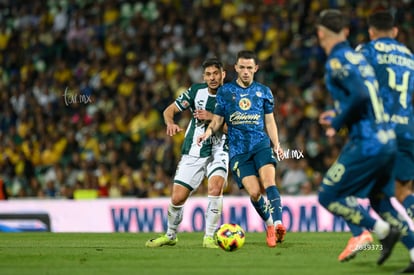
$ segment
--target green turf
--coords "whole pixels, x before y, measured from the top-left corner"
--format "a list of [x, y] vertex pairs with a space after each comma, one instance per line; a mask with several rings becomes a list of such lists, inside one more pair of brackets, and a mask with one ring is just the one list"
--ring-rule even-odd
[[202, 239], [202, 233], [179, 233], [179, 243], [174, 247], [146, 248], [145, 241], [158, 234], [138, 233], [92, 234], [35, 233], [8, 233], [0, 234], [0, 274], [4, 275], [47, 274], [71, 275], [86, 274], [195, 274], [252, 274], [256, 275], [265, 274], [289, 275], [316, 274], [391, 274], [407, 265], [409, 261], [408, 253], [402, 245], [398, 244], [389, 260], [379, 268], [375, 263], [380, 251], [363, 251], [352, 261], [345, 263], [338, 263], [337, 257], [349, 238], [349, 233], [293, 233], [289, 232], [284, 243], [274, 248], [268, 248], [265, 244], [264, 233], [246, 233], [246, 242], [243, 248], [234, 252], [226, 252], [219, 249], [206, 249], [201, 247]]

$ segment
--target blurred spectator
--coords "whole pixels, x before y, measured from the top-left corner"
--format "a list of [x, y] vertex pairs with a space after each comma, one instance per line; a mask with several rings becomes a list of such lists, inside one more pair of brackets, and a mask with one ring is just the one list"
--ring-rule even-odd
[[299, 195], [310, 195], [315, 194], [315, 190], [314, 192], [312, 184], [310, 181], [305, 181], [301, 184], [300, 188]]
[[7, 194], [6, 186], [3, 180], [3, 179], [0, 178], [0, 200], [7, 200], [8, 198], [8, 192]]
[[299, 161], [295, 159], [285, 159], [284, 161], [288, 163], [286, 171], [284, 171], [282, 178], [281, 185], [283, 193], [289, 195], [296, 195], [300, 193], [301, 187], [304, 183], [308, 181], [307, 175], [301, 166]]

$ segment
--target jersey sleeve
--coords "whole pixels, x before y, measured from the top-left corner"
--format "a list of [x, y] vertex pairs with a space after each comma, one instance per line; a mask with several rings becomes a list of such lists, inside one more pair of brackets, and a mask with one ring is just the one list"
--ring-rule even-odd
[[270, 89], [271, 88], [266, 87], [266, 97], [264, 101], [264, 113], [266, 114], [273, 113], [274, 109], [274, 98], [272, 93]]
[[220, 87], [217, 92], [216, 99], [216, 104], [214, 114], [224, 117], [225, 115], [225, 111], [226, 101], [224, 97], [225, 93], [223, 91], [223, 87]]
[[176, 106], [177, 106], [180, 111], [183, 111], [190, 108], [190, 107], [194, 106], [194, 93], [192, 85], [191, 87], [184, 92], [180, 95], [179, 95], [175, 101]]
[[369, 101], [369, 94], [365, 85], [364, 80], [356, 67], [347, 62], [341, 63], [342, 62], [335, 58], [330, 60], [328, 68], [332, 78], [344, 91], [347, 94], [348, 102], [341, 111], [332, 121], [331, 125], [335, 130], [339, 131], [343, 126], [350, 125], [360, 117], [361, 117], [361, 113], [364, 109], [364, 105]]

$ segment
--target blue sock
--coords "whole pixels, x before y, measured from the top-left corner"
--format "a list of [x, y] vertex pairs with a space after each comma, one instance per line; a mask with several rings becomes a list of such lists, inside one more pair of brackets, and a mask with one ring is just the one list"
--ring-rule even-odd
[[266, 189], [267, 198], [270, 204], [271, 208], [272, 211], [271, 212], [274, 223], [276, 221], [281, 221], [282, 219], [282, 211], [280, 195], [276, 186], [271, 186], [267, 188]]
[[[346, 222], [348, 227], [349, 227], [350, 231], [354, 237], [360, 236], [363, 233], [364, 229], [364, 228], [358, 225], [352, 224], [352, 223], [348, 221]], [[359, 204], [358, 207], [362, 208]]]
[[401, 233], [401, 242], [405, 245], [408, 250], [414, 248], [414, 235], [413, 231], [411, 231], [407, 221], [403, 218], [401, 216], [396, 210], [393, 206], [389, 198], [384, 198], [379, 200], [371, 200], [371, 205], [376, 212], [386, 221], [392, 225], [397, 226]]
[[350, 222], [348, 221], [346, 222], [353, 236], [355, 237], [359, 236], [363, 233], [364, 229], [360, 226], [353, 224]]
[[262, 195], [261, 197], [260, 195], [260, 199], [256, 202], [252, 200], [251, 201], [252, 205], [253, 205], [257, 212], [260, 216], [265, 222], [269, 219], [270, 216], [269, 211], [267, 211], [266, 203]]
[[364, 208], [359, 206], [358, 204], [348, 203], [352, 201], [357, 201], [353, 197], [335, 198], [335, 195], [330, 192], [320, 192], [318, 199], [320, 204], [333, 214], [338, 216], [343, 217], [346, 222], [349, 223], [372, 230], [376, 221]]
[[408, 196], [407, 196], [403, 202], [402, 203], [402, 204], [406, 210], [407, 213], [411, 220], [414, 220], [414, 195], [412, 194]]

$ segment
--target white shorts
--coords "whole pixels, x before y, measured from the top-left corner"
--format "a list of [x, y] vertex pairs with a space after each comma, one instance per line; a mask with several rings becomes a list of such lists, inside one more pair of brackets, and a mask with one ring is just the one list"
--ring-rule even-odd
[[179, 184], [187, 188], [192, 191], [196, 190], [200, 185], [205, 177], [209, 178], [214, 175], [221, 176], [226, 180], [228, 175], [228, 166], [229, 158], [228, 153], [222, 150], [216, 150], [212, 156], [203, 158], [187, 155], [183, 155], [178, 165], [174, 179], [174, 184]]

